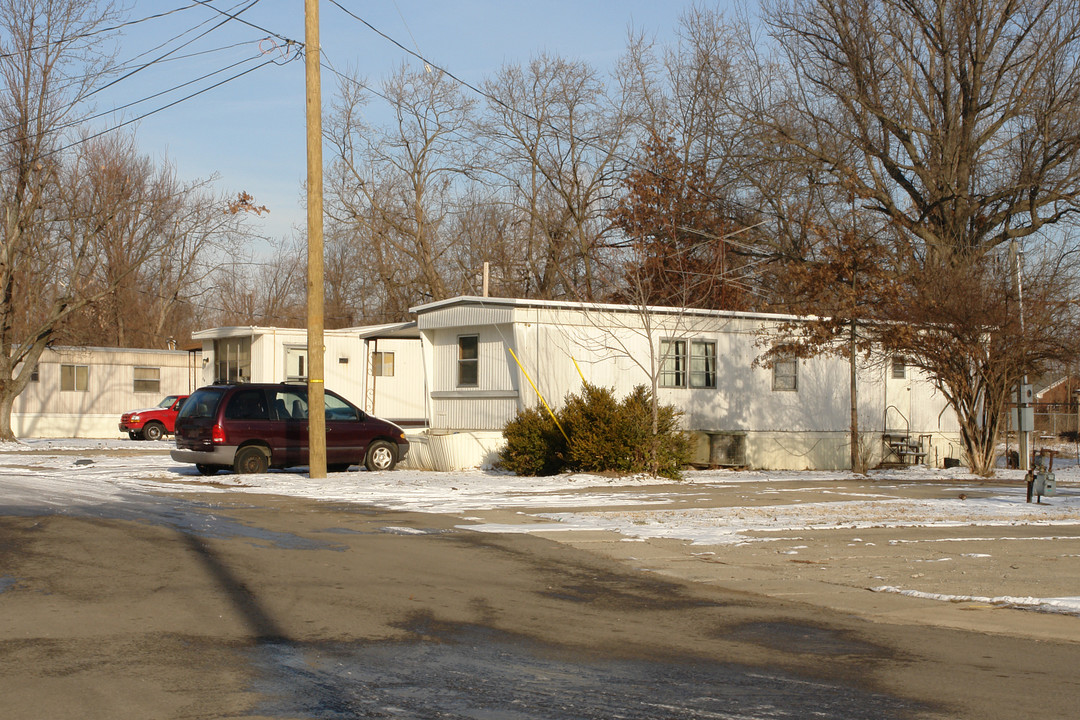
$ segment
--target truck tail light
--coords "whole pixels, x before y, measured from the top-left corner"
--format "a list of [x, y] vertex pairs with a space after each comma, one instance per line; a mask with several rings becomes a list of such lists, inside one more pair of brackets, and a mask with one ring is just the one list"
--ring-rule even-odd
[[224, 444], [226, 441], [225, 431], [219, 423], [212, 426], [211, 437], [212, 444]]

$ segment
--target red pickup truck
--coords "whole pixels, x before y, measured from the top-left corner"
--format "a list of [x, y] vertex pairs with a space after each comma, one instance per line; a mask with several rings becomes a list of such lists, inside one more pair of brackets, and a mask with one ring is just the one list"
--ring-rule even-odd
[[120, 432], [126, 432], [132, 440], [144, 439], [151, 440], [159, 440], [163, 435], [174, 433], [176, 418], [188, 395], [171, 395], [166, 397], [154, 408], [133, 411], [122, 414], [119, 426]]

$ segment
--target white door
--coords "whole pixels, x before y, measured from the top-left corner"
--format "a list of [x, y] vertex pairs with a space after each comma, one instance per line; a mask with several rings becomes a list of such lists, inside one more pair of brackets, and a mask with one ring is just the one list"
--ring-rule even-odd
[[307, 356], [307, 351], [306, 347], [301, 346], [285, 347], [286, 355], [286, 381], [293, 382], [306, 381], [308, 369]]

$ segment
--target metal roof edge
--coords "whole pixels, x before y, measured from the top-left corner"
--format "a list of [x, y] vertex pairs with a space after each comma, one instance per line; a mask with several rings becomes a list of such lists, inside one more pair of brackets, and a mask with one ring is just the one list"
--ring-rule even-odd
[[808, 316], [758, 312], [701, 309], [669, 306], [642, 306], [623, 304], [531, 299], [481, 297], [477, 296], [459, 296], [412, 307], [409, 312], [420, 314], [458, 305], [467, 305], [494, 306], [516, 308], [533, 308], [574, 310], [586, 312], [592, 311], [622, 313], [639, 313], [643, 311], [655, 314], [679, 314], [728, 319], [736, 318], [781, 321], [798, 321], [812, 319]]

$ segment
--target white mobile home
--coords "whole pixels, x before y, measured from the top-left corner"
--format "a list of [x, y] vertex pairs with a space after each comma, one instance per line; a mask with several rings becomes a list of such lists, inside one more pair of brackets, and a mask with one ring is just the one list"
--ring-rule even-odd
[[155, 406], [167, 395], [188, 393], [198, 385], [198, 369], [200, 362], [198, 353], [164, 350], [53, 346], [44, 351], [27, 387], [14, 402], [12, 417], [13, 430], [18, 437], [58, 437], [113, 438], [121, 436], [118, 425], [122, 412]]
[[[423, 376], [419, 335], [414, 322], [324, 331], [324, 385], [370, 413], [405, 426], [424, 426], [424, 387], [420, 381]], [[302, 382], [308, 378], [307, 329], [242, 326], [214, 328], [193, 333], [193, 339], [202, 342], [202, 364], [200, 386], [217, 382]]]
[[[473, 297], [461, 297], [414, 307], [423, 346], [431, 466], [460, 467], [493, 461], [501, 444], [501, 429], [521, 409], [537, 405], [541, 394], [551, 406], [558, 406], [567, 393], [580, 391], [583, 381], [613, 388], [620, 397], [656, 376], [660, 400], [682, 410], [685, 429], [696, 437], [696, 462], [707, 465], [734, 465], [766, 469], [835, 469], [849, 467], [849, 378], [847, 361], [831, 357], [782, 361], [767, 369], [754, 363], [763, 350], [763, 334], [794, 318], [767, 314]], [[942, 395], [901, 359], [880, 357], [859, 365], [858, 378], [860, 431], [873, 463], [889, 459], [934, 463], [959, 456], [958, 424]]]

